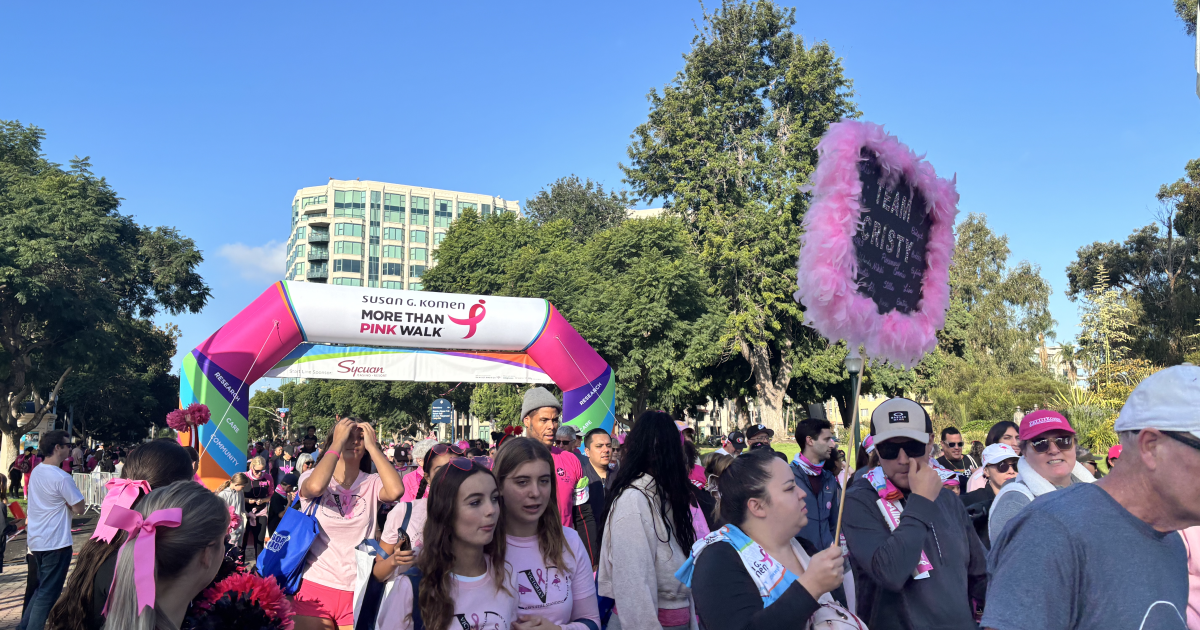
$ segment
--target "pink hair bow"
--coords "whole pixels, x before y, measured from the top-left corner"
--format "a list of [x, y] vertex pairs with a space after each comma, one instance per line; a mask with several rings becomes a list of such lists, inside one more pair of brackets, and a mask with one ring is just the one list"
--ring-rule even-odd
[[119, 553], [125, 553], [125, 549], [131, 541], [133, 545], [134, 577], [139, 615], [146, 606], [153, 609], [155, 602], [155, 578], [156, 528], [161, 527], [177, 527], [181, 524], [182, 512], [181, 508], [159, 509], [144, 519], [141, 514], [131, 509], [115, 506], [106, 520], [107, 524], [130, 533], [130, 537]]
[[151, 488], [147, 481], [115, 478], [109, 480], [105, 486], [107, 493], [101, 504], [100, 514], [96, 528], [91, 538], [102, 540], [107, 543], [111, 543], [118, 530], [106, 523], [106, 517], [114, 506], [129, 509], [141, 492], [149, 493]]

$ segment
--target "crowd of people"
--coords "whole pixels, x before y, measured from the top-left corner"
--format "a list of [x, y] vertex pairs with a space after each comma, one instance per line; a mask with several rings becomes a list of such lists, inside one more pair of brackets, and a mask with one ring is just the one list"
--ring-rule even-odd
[[[65, 432], [47, 432], [28, 480], [31, 587], [20, 629], [189, 628], [190, 602], [231, 564], [251, 572], [264, 546], [270, 550], [289, 509], [311, 514], [319, 526], [304, 557], [301, 580], [290, 596], [294, 629], [635, 630], [798, 628], [944, 629], [1200, 628], [1200, 565], [1190, 553], [1200, 521], [1200, 419], [1200, 368], [1184, 364], [1150, 376], [1134, 391], [1115, 422], [1120, 444], [1107, 453], [1103, 474], [1064, 414], [1045, 409], [992, 427], [983, 443], [969, 445], [953, 426], [936, 433], [926, 409], [908, 398], [889, 398], [872, 411], [869, 431], [851, 471], [828, 420], [798, 421], [794, 435], [799, 450], [791, 460], [772, 446], [773, 430], [760, 424], [729, 433], [716, 451], [700, 456], [691, 428], [659, 410], [643, 413], [623, 435], [561, 424], [562, 403], [543, 387], [525, 394], [518, 428], [495, 434], [491, 442], [442, 443], [433, 438], [382, 446], [370, 422], [341, 417], [320, 443], [314, 428], [297, 444], [255, 443], [246, 468], [213, 492], [198, 483], [196, 453], [170, 440], [150, 440], [118, 458], [124, 465], [101, 509], [100, 523], [72, 571], [70, 519], [84, 504], [63, 463], [75, 455]], [[360, 551], [370, 547], [369, 565], [364, 575]]]

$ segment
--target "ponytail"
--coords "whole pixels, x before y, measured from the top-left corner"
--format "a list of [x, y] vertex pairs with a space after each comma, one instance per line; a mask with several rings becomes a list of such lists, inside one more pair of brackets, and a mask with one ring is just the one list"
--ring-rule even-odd
[[238, 472], [233, 475], [219, 486], [216, 492], [218, 493], [223, 491], [234, 484], [243, 485], [248, 485], [250, 482], [249, 476], [244, 473]]
[[[175, 527], [160, 526], [155, 533], [154, 573], [156, 591], [161, 587], [162, 582], [172, 580], [188, 567], [197, 554], [206, 552], [211, 545], [222, 545], [229, 524], [229, 515], [220, 499], [201, 485], [190, 481], [179, 481], [153, 491], [138, 504], [136, 511], [146, 518], [158, 511], [173, 508], [181, 508], [180, 524]], [[108, 611], [104, 627], [108, 630], [150, 630], [173, 628], [157, 606], [152, 609], [139, 606], [135, 576], [134, 544], [142, 533], [136, 531], [123, 546], [119, 554], [108, 604]], [[197, 593], [189, 593], [188, 598], [194, 598]]]

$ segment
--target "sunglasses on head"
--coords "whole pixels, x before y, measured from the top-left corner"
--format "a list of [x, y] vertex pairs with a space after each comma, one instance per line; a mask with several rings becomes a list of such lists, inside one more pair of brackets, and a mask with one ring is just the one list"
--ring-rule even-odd
[[448, 452], [454, 455], [463, 455], [464, 453], [457, 445], [439, 443], [433, 446], [430, 451], [437, 455], [441, 455]]
[[902, 441], [886, 441], [875, 445], [875, 449], [880, 458], [886, 460], [893, 460], [898, 458], [900, 451], [903, 450], [909, 458], [913, 458], [922, 457], [925, 453], [927, 445], [915, 440], [906, 440]]
[[1033, 440], [1030, 443], [1034, 450], [1039, 453], [1044, 453], [1048, 451], [1052, 441], [1057, 444], [1060, 450], [1064, 450], [1072, 448], [1074, 441], [1074, 436], [1061, 436], [1056, 438], [1044, 437]]
[[475, 462], [470, 459], [463, 457], [455, 457], [450, 460], [447, 465], [442, 468], [442, 477], [444, 478], [450, 466], [454, 467], [465, 472], [471, 471], [475, 464]]
[[1017, 471], [1017, 467], [1018, 463], [1017, 460], [1006, 460], [994, 465], [999, 473], [1006, 473], [1010, 471]]

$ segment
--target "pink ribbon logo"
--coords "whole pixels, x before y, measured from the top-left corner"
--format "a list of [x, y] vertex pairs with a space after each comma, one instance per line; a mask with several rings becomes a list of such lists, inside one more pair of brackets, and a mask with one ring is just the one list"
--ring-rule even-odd
[[[182, 512], [181, 508], [170, 508], [156, 511], [146, 518], [136, 511], [115, 505], [106, 520], [106, 524], [130, 533], [130, 538], [122, 547], [120, 553], [125, 553], [125, 548], [133, 541], [134, 577], [139, 615], [144, 608], [153, 608], [155, 604], [155, 566], [156, 532], [157, 527], [177, 527], [181, 524]], [[107, 610], [106, 602], [105, 615]]]
[[485, 300], [480, 299], [478, 303], [470, 307], [468, 318], [464, 319], [456, 318], [452, 316], [447, 316], [451, 321], [457, 324], [469, 326], [469, 332], [463, 339], [469, 339], [475, 334], [477, 325], [482, 321], [486, 314]]
[[147, 481], [115, 478], [109, 480], [105, 486], [107, 493], [102, 501], [100, 514], [96, 528], [90, 539], [99, 539], [109, 544], [117, 533], [118, 529], [107, 524], [106, 518], [113, 507], [117, 506], [128, 509], [142, 492], [149, 493], [151, 488]]

